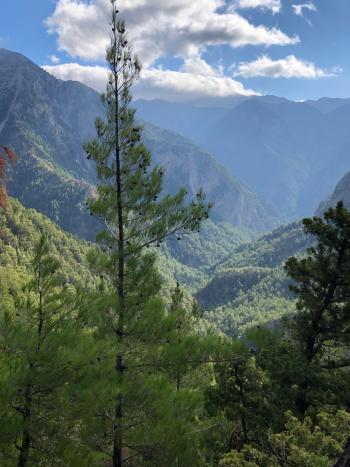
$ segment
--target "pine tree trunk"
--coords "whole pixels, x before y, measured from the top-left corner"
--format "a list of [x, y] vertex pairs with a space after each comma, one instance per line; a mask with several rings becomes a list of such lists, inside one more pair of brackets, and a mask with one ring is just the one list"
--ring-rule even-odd
[[[113, 454], [113, 467], [122, 467], [122, 428], [123, 406], [123, 402], [122, 395], [118, 395], [117, 397], [115, 413], [114, 439]], [[119, 375], [122, 370], [117, 367], [117, 372]], [[119, 365], [119, 362], [116, 364]], [[117, 360], [118, 360], [119, 354]]]
[[[23, 467], [27, 465], [29, 457], [32, 439], [30, 433], [29, 428], [32, 412], [32, 384], [27, 384], [25, 388], [25, 400], [23, 412], [23, 422], [22, 441], [18, 463], [18, 467]], [[35, 351], [36, 354], [40, 352], [43, 338], [44, 326], [44, 313], [43, 294], [41, 286], [42, 276], [41, 268], [39, 266], [38, 275], [36, 279], [37, 285], [37, 291], [39, 296], [38, 319], [38, 342]], [[32, 372], [34, 366], [32, 361], [29, 365], [30, 372]]]
[[[235, 366], [235, 375], [238, 385], [241, 398], [241, 402], [243, 406], [244, 408], [245, 406], [245, 396], [244, 392], [243, 383], [239, 375], [238, 368], [239, 367]], [[244, 439], [244, 443], [249, 443], [248, 432], [246, 421], [244, 414], [242, 412], [241, 417], [241, 423], [243, 431]]]
[[25, 390], [25, 402], [23, 412], [23, 425], [24, 427], [22, 433], [22, 442], [20, 450], [20, 453], [18, 461], [18, 467], [25, 467], [28, 462], [31, 442], [31, 438], [28, 426], [29, 426], [31, 415], [31, 405], [32, 401], [31, 392], [31, 387], [27, 386]]
[[349, 439], [342, 454], [338, 460], [334, 465], [334, 467], [350, 467], [350, 439]]
[[[118, 227], [119, 238], [118, 239], [118, 251], [119, 255], [118, 262], [118, 296], [119, 300], [118, 307], [118, 324], [116, 332], [117, 345], [118, 351], [116, 359], [116, 370], [118, 383], [122, 385], [124, 366], [122, 348], [124, 332], [125, 298], [124, 281], [125, 268], [124, 249], [124, 226], [122, 197], [121, 174], [120, 148], [119, 137], [119, 104], [117, 62], [116, 59], [117, 51], [115, 51], [114, 66], [115, 102], [115, 150], [116, 172], [117, 205]], [[113, 458], [113, 467], [122, 467], [123, 435], [123, 394], [118, 394], [116, 402], [115, 412], [114, 433]], [[114, 16], [114, 32], [116, 29], [116, 22]]]

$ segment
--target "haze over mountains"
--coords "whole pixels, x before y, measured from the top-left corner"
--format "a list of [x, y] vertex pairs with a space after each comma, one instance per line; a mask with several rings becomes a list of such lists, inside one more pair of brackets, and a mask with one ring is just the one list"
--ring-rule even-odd
[[[95, 178], [93, 164], [88, 162], [82, 146], [85, 141], [95, 136], [94, 123], [96, 116], [103, 114], [103, 107], [96, 92], [78, 82], [65, 82], [54, 78], [22, 55], [1, 49], [0, 54], [0, 135], [2, 144], [12, 146], [17, 152], [20, 159], [14, 170], [9, 187], [11, 194], [19, 198], [26, 206], [36, 208], [58, 223], [66, 230], [92, 240], [97, 229], [95, 221], [88, 216], [84, 205], [86, 196], [92, 191]], [[212, 212], [212, 219], [217, 222], [227, 222], [237, 226], [261, 231], [269, 229], [280, 222], [279, 217], [206, 152], [184, 137], [145, 123], [144, 141], [152, 151], [154, 164], [163, 164], [166, 169], [166, 191], [172, 192], [184, 185], [190, 196], [194, 196], [202, 186], [206, 190], [208, 199], [216, 204]]]
[[[138, 115], [145, 123], [144, 140], [152, 151], [155, 163], [164, 165], [167, 169], [166, 190], [173, 192], [179, 186], [184, 185], [192, 197], [202, 186], [215, 206], [212, 213], [212, 220], [260, 231], [266, 231], [284, 222], [312, 214], [350, 168], [350, 139], [346, 123], [350, 117], [350, 99], [326, 99], [297, 103], [273, 96], [239, 98], [207, 99], [190, 103], [173, 103], [157, 100], [136, 102]], [[87, 159], [82, 147], [84, 141], [94, 136], [94, 118], [104, 113], [97, 92], [79, 83], [57, 80], [20, 54], [0, 49], [0, 134], [4, 144], [12, 145], [22, 157], [14, 172], [14, 178], [9, 191], [31, 207], [39, 209], [69, 231], [92, 238], [97, 227], [85, 214], [84, 200], [94, 184], [94, 169]], [[63, 200], [70, 199], [69, 207], [81, 221], [70, 223]], [[37, 180], [45, 178], [51, 182], [45, 184], [45, 200], [41, 188], [36, 192]]]
[[325, 99], [297, 103], [272, 96], [216, 100], [204, 102], [184, 103], [171, 103], [159, 100], [151, 101], [140, 100], [136, 103], [139, 115], [143, 118], [191, 138], [200, 146], [207, 150], [234, 175], [261, 198], [277, 209], [283, 219], [290, 220], [310, 215], [315, 211], [321, 200], [329, 194], [339, 180], [350, 168], [350, 135], [348, 129], [348, 122], [350, 118], [350, 99]]
[[350, 171], [342, 178], [336, 186], [332, 194], [323, 201], [320, 205], [316, 213], [319, 217], [328, 209], [335, 206], [341, 200], [347, 208], [350, 208]]
[[[162, 250], [160, 266], [163, 275], [168, 281], [178, 280], [192, 292], [197, 292], [197, 297], [207, 316], [226, 333], [234, 335], [253, 322], [263, 322], [286, 312], [293, 312], [294, 305], [290, 298], [283, 263], [290, 255], [302, 253], [311, 241], [303, 235], [301, 223], [297, 221], [277, 229], [256, 240], [256, 233], [270, 230], [291, 219], [313, 214], [318, 206], [317, 215], [343, 199], [350, 207], [350, 174], [350, 146], [347, 123], [350, 118], [350, 99], [326, 99], [297, 103], [273, 96], [251, 98], [207, 99], [190, 103], [171, 103], [163, 101], [137, 101], [136, 105], [144, 127], [144, 141], [152, 153], [154, 163], [166, 167], [165, 191], [174, 192], [183, 185], [191, 198], [203, 187], [209, 200], [214, 202], [210, 220], [205, 223], [200, 234], [191, 235], [185, 243], [171, 239]], [[0, 144], [12, 146], [20, 156], [9, 180], [10, 194], [19, 199], [26, 207], [35, 208], [57, 223], [60, 227], [83, 238], [93, 239], [99, 227], [97, 221], [89, 215], [85, 205], [86, 197], [93, 193], [95, 180], [94, 166], [86, 158], [82, 143], [95, 136], [94, 118], [105, 113], [97, 92], [77, 82], [58, 80], [20, 54], [0, 49]]]

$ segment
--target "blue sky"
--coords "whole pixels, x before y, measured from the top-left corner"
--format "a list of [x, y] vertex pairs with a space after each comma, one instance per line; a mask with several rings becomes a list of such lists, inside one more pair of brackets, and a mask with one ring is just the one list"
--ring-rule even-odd
[[[218, 0], [121, 0], [120, 5], [129, 26], [130, 35], [145, 65], [144, 76], [136, 92], [142, 97], [162, 97], [172, 99], [187, 99], [204, 95], [224, 96], [239, 93], [247, 94], [251, 93], [274, 94], [297, 100], [323, 97], [350, 97], [350, 0], [344, 0]], [[107, 36], [108, 0], [0, 0], [0, 46], [20, 52], [61, 79], [78, 79], [100, 90], [105, 80], [103, 58]]]

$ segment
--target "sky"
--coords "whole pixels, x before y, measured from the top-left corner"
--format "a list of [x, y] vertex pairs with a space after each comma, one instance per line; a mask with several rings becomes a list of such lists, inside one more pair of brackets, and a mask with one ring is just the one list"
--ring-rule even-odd
[[[317, 99], [321, 97], [350, 97], [350, 0], [119, 0], [120, 11], [127, 24], [130, 39], [143, 64], [142, 76], [134, 91], [135, 97], [148, 98], [161, 98], [175, 101], [196, 99], [202, 97], [224, 97], [237, 95], [272, 94], [295, 100]], [[0, 47], [22, 53], [56, 77], [81, 81], [99, 91], [103, 90], [106, 80], [106, 71], [104, 57], [109, 35], [108, 28], [110, 9], [110, 0], [0, 0]]]

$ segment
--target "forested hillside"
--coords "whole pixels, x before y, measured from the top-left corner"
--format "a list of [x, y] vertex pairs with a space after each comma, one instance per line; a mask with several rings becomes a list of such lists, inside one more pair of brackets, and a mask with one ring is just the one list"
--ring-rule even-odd
[[[168, 290], [178, 282], [185, 288], [187, 302], [191, 293], [195, 294], [206, 318], [228, 335], [238, 335], [254, 324], [261, 324], [278, 319], [286, 314], [295, 312], [295, 307], [284, 268], [284, 263], [290, 256], [303, 254], [313, 241], [312, 237], [304, 235], [301, 221], [282, 227], [253, 241], [251, 233], [235, 229], [231, 224], [215, 224], [208, 220], [203, 224], [200, 235], [195, 233], [179, 241], [172, 237], [167, 244], [161, 247], [158, 265], [164, 279], [164, 296], [170, 297]], [[88, 271], [86, 256], [91, 246], [87, 243], [66, 234], [47, 219], [33, 210], [26, 210], [16, 200], [11, 200], [10, 208], [2, 213], [3, 231], [2, 266], [4, 270], [13, 270], [20, 276], [28, 263], [29, 253], [43, 230], [49, 232], [54, 242], [56, 253], [62, 257], [68, 280], [79, 284], [92, 278]], [[331, 198], [321, 205], [330, 207], [342, 199], [347, 200], [350, 192], [346, 176], [335, 189]], [[79, 269], [73, 268], [72, 258], [78, 261]], [[218, 236], [222, 239], [219, 244], [212, 240]]]
[[297, 222], [277, 229], [271, 233], [261, 237], [257, 240], [237, 247], [233, 253], [210, 269], [210, 279], [204, 288], [198, 291], [196, 296], [205, 313], [206, 317], [226, 333], [235, 337], [254, 324], [261, 324], [280, 318], [284, 315], [295, 312], [295, 307], [289, 288], [290, 280], [288, 280], [284, 268], [284, 263], [291, 256], [304, 253], [307, 247], [311, 245], [313, 239], [304, 235], [301, 222]]
[[[300, 221], [276, 229], [272, 232], [253, 241], [237, 246], [232, 254], [210, 268], [207, 274], [208, 280], [207, 284], [197, 292], [196, 296], [200, 304], [205, 311], [207, 318], [228, 334], [235, 335], [239, 334], [253, 324], [260, 324], [274, 320], [296, 311], [292, 295], [289, 290], [290, 283], [284, 270], [284, 265], [289, 256], [302, 255], [312, 244], [315, 238], [306, 235], [303, 231], [302, 222]], [[321, 203], [315, 214], [322, 217], [325, 211], [336, 205], [339, 201], [343, 201], [346, 207], [350, 208], [350, 188], [349, 177], [347, 173], [338, 184], [332, 194]]]
[[18, 284], [17, 279], [21, 278], [26, 272], [32, 257], [33, 250], [43, 232], [47, 233], [51, 243], [51, 253], [59, 257], [62, 262], [62, 270], [65, 282], [85, 287], [92, 286], [96, 279], [88, 268], [87, 255], [92, 245], [76, 238], [60, 229], [57, 225], [35, 210], [24, 208], [18, 200], [10, 199], [6, 209], [0, 209], [0, 256], [1, 276], [2, 280], [4, 275], [10, 280], [9, 285], [17, 288]]
[[[83, 150], [83, 143], [94, 134], [94, 119], [104, 112], [98, 93], [79, 83], [59, 81], [19, 54], [0, 49], [0, 134], [3, 144], [15, 147], [19, 160], [14, 169], [9, 187], [10, 194], [21, 200], [26, 206], [35, 208], [56, 222], [66, 230], [92, 240], [99, 228], [86, 212], [85, 199], [93, 190], [93, 185], [96, 179], [92, 166]], [[278, 215], [258, 200], [256, 196], [244, 187], [207, 153], [201, 150], [192, 142], [176, 134], [145, 124], [144, 137], [153, 154], [153, 164], [161, 164], [166, 169], [165, 190], [172, 193], [180, 186], [185, 186], [190, 199], [201, 187], [205, 187], [208, 198], [216, 204], [211, 215], [214, 221], [231, 223], [236, 226], [261, 231], [267, 230], [279, 222]]]
[[[12, 198], [5, 209], [0, 209], [0, 272], [2, 292], [7, 294], [11, 288], [19, 289], [28, 274], [28, 269], [35, 246], [44, 232], [50, 240], [51, 254], [59, 258], [62, 264], [62, 280], [66, 283], [86, 289], [97, 284], [100, 277], [89, 268], [88, 256], [95, 247], [93, 243], [87, 242], [62, 230], [59, 226], [34, 209], [25, 208], [18, 200]], [[187, 303], [191, 302], [191, 293], [207, 281], [207, 275], [198, 268], [193, 268], [186, 266], [185, 261], [178, 261], [173, 253], [168, 252], [165, 246], [158, 258], [157, 266], [161, 272], [163, 280], [162, 293], [169, 300], [172, 291], [178, 281], [183, 285], [186, 296]], [[189, 246], [189, 250], [193, 251], [192, 255], [196, 258], [196, 249]], [[215, 259], [215, 251], [208, 256]], [[210, 235], [207, 230], [206, 235]]]

